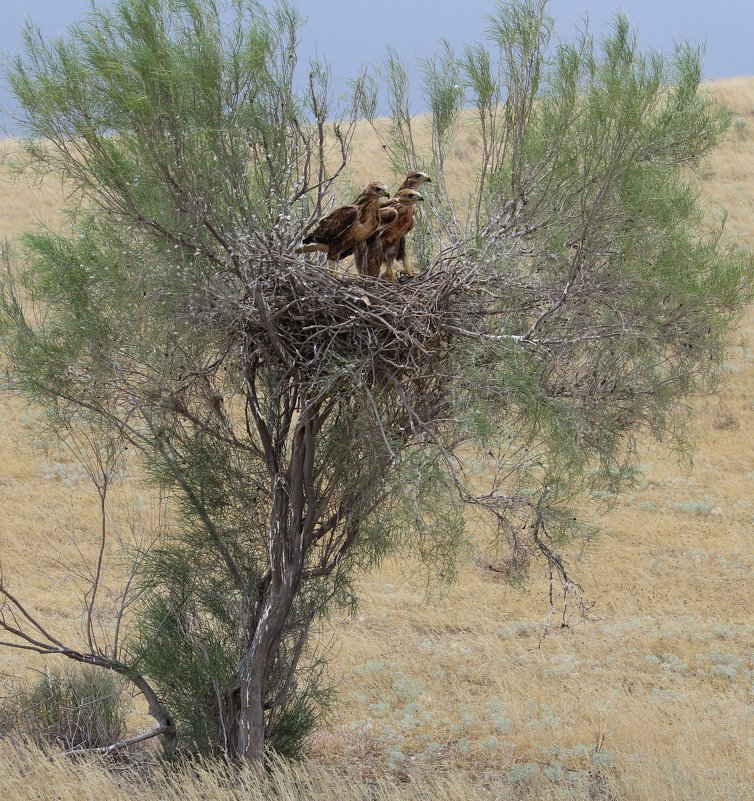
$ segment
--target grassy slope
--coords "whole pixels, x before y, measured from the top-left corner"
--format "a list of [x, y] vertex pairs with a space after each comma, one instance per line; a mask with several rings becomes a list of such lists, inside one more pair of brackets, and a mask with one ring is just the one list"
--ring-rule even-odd
[[[312, 739], [312, 761], [374, 772], [421, 773], [423, 768], [504, 775], [509, 789], [554, 778], [565, 798], [568, 778], [576, 789], [595, 778], [595, 744], [602, 744], [597, 761], [626, 798], [731, 799], [754, 794], [754, 650], [754, 616], [748, 601], [754, 564], [754, 390], [752, 386], [752, 310], [743, 321], [722, 400], [700, 404], [695, 426], [698, 448], [693, 471], [682, 471], [668, 456], [649, 450], [642, 456], [645, 479], [637, 494], [624, 498], [601, 522], [603, 535], [584, 560], [580, 571], [595, 605], [582, 625], [541, 638], [548, 609], [545, 581], [537, 580], [524, 591], [513, 591], [471, 564], [463, 571], [458, 588], [426, 605], [422, 583], [392, 564], [364, 580], [364, 604], [355, 619], [333, 621], [332, 679], [339, 692], [329, 724]], [[75, 582], [54, 567], [49, 541], [63, 559], [95, 551], [97, 526], [88, 485], [66, 455], [33, 449], [34, 423], [20, 404], [2, 397], [0, 411], [0, 559], [18, 591], [46, 615], [56, 630], [74, 635], [80, 622], [73, 602]], [[713, 87], [743, 120], [713, 157], [703, 178], [711, 209], [728, 208], [727, 238], [754, 246], [749, 224], [754, 206], [754, 78], [719, 81]], [[37, 217], [58, 225], [62, 192], [52, 183], [35, 192], [0, 182], [0, 235], [14, 235]], [[366, 128], [357, 134], [353, 180], [387, 176], [379, 143]], [[474, 147], [474, 133], [463, 134], [457, 151], [459, 179], [469, 175], [463, 156]], [[18, 672], [19, 656], [0, 650], [0, 672]], [[451, 794], [460, 799], [472, 791], [466, 783]]]

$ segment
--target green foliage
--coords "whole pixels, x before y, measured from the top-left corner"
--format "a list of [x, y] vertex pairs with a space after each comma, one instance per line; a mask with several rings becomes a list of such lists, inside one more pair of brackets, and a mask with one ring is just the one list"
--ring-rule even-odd
[[[165, 539], [149, 553], [139, 577], [141, 599], [138, 605], [137, 621], [130, 631], [128, 647], [130, 661], [149, 676], [160, 696], [175, 718], [180, 754], [224, 756], [231, 752], [237, 712], [238, 679], [237, 674], [239, 622], [243, 614], [243, 599], [200, 528], [192, 531], [188, 515], [185, 527], [176, 539]], [[306, 738], [311, 732], [328, 702], [328, 694], [318, 661], [313, 660], [298, 671], [289, 699], [279, 707], [269, 725], [268, 744], [278, 755], [288, 758], [299, 758]], [[301, 619], [312, 600], [311, 593], [302, 592], [290, 617], [289, 630], [294, 640]], [[270, 696], [288, 679], [284, 649], [278, 673], [273, 672], [270, 682]], [[237, 541], [242, 543], [244, 531], [238, 531]]]
[[[214, 576], [190, 575], [192, 564], [178, 549], [162, 553], [161, 575], [153, 568], [148, 575], [157, 587], [140, 609], [136, 629], [131, 634], [130, 646], [133, 659], [152, 680], [161, 697], [175, 717], [179, 744], [183, 753], [211, 754], [220, 751], [223, 744], [225, 702], [224, 695], [234, 683], [234, 625], [227, 618], [227, 598], [217, 597], [221, 586]], [[170, 596], [161, 588], [164, 584], [170, 587]], [[191, 587], [192, 581], [201, 583], [200, 587]]]
[[321, 711], [327, 700], [326, 696], [319, 687], [307, 686], [292, 696], [292, 700], [281, 709], [270, 732], [269, 739], [270, 748], [278, 755], [286, 759], [301, 759], [304, 755], [304, 747], [307, 737], [313, 732], [321, 718]]
[[[355, 577], [398, 549], [417, 554], [448, 580], [466, 548], [469, 504], [493, 516], [499, 542], [512, 549], [509, 575], [519, 580], [536, 554], [571, 588], [563, 549], [592, 535], [573, 510], [586, 498], [606, 498], [634, 481], [635, 440], [647, 432], [683, 449], [687, 398], [713, 389], [723, 364], [726, 340], [753, 288], [750, 254], [721, 245], [722, 232], [706, 225], [692, 172], [727, 129], [728, 115], [699, 89], [700, 53], [682, 44], [671, 59], [641, 53], [623, 16], [598, 44], [586, 29], [571, 43], [558, 41], [541, 0], [501, 4], [489, 21], [488, 42], [456, 52], [446, 43], [421, 68], [432, 136], [426, 153], [417, 148], [406, 69], [392, 50], [385, 66], [392, 115], [388, 147], [396, 170], [423, 169], [432, 175], [432, 201], [413, 232], [417, 264], [448, 282], [435, 307], [409, 309], [390, 286], [369, 300], [297, 256], [295, 245], [327, 207], [333, 182], [345, 167], [357, 110], [374, 120], [377, 92], [374, 79], [360, 75], [342, 104], [332, 101], [327, 66], [313, 63], [303, 90], [294, 83], [299, 16], [292, 6], [231, 0], [117, 0], [50, 44], [29, 26], [25, 54], [13, 62], [8, 77], [25, 110], [27, 169], [56, 172], [81, 200], [64, 232], [39, 231], [23, 239], [19, 268], [9, 263], [0, 294], [0, 333], [15, 388], [45, 408], [54, 431], [87, 428], [98, 442], [118, 441], [137, 451], [149, 480], [171, 497], [176, 528], [139, 559], [137, 623], [127, 642], [131, 661], [150, 678], [174, 714], [187, 752], [248, 755], [244, 714], [280, 753], [296, 755], [323, 699], [318, 658], [304, 648], [311, 631], [335, 604], [353, 605]], [[482, 141], [477, 183], [461, 201], [445, 175], [458, 133], [471, 117]], [[465, 465], [487, 468], [476, 487]]]
[[[31, 24], [25, 32], [27, 56], [15, 59], [8, 78], [25, 111], [25, 131], [54, 145], [26, 144], [32, 159], [62, 173], [82, 195], [161, 234], [165, 246], [210, 257], [218, 246], [226, 248], [225, 232], [252, 225], [257, 216], [266, 221], [279, 210], [268, 204], [272, 191], [293, 194], [293, 183], [273, 188], [269, 183], [284, 178], [263, 168], [267, 159], [277, 161], [288, 156], [302, 110], [297, 100], [286, 88], [295, 65], [294, 41], [300, 21], [294, 9], [282, 3], [269, 12], [259, 3], [182, 0], [169, 4], [153, 0], [121, 0], [110, 10], [95, 11], [66, 38], [47, 43]], [[230, 10], [223, 21], [223, 5]]]
[[125, 718], [129, 706], [122, 682], [116, 675], [93, 667], [84, 666], [61, 672], [45, 671], [33, 684], [15, 689], [12, 696], [4, 700], [0, 706], [0, 736], [21, 736], [29, 738], [40, 747], [49, 746], [65, 749], [85, 749], [106, 747], [123, 739], [126, 729]]
[[[468, 46], [457, 59], [446, 47], [441, 53], [442, 70], [424, 69], [434, 134], [427, 152], [407, 148], [408, 133], [391, 140], [395, 164], [421, 163], [439, 184], [455, 130], [446, 122], [460, 112], [462, 100], [449, 112], [446, 78], [465, 86], [466, 120], [476, 122], [482, 142], [478, 184], [462, 199], [442, 195], [425, 219], [427, 240], [450, 243], [438, 258], [480, 267], [490, 298], [482, 324], [470, 318], [453, 386], [456, 439], [475, 443], [478, 461], [494, 473], [484, 505], [494, 507], [502, 540], [525, 556], [542, 550], [553, 568], [553, 551], [585, 531], [572, 510], [585, 496], [604, 497], [632, 483], [636, 437], [645, 432], [688, 453], [686, 397], [714, 390], [725, 362], [726, 341], [744, 305], [752, 296], [752, 259], [747, 251], [722, 244], [722, 229], [708, 225], [693, 174], [730, 125], [729, 113], [700, 88], [700, 50], [681, 43], [671, 57], [638, 51], [636, 35], [620, 14], [600, 42], [585, 28], [572, 43], [556, 38], [543, 1], [521, 3], [501, 3], [489, 20], [488, 45]], [[392, 59], [387, 75], [401, 73]], [[393, 80], [388, 85], [396, 99], [401, 96]], [[402, 116], [393, 126], [409, 127]]]

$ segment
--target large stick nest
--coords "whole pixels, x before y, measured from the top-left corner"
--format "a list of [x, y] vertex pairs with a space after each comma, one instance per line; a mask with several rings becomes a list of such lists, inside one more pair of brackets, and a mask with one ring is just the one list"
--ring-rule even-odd
[[302, 380], [313, 380], [336, 365], [363, 364], [373, 376], [384, 375], [417, 379], [432, 372], [448, 353], [448, 344], [469, 302], [468, 285], [463, 272], [456, 267], [430, 270], [396, 284], [383, 279], [336, 272], [308, 261], [291, 258], [281, 263], [247, 262], [248, 291], [242, 306], [247, 353], [263, 363], [272, 359], [296, 371]]

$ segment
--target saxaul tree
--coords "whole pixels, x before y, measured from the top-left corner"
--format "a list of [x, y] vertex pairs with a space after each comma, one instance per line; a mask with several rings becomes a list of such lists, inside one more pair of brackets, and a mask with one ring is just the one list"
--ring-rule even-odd
[[[700, 88], [699, 54], [684, 45], [671, 60], [641, 53], [623, 18], [598, 45], [586, 31], [574, 44], [554, 41], [544, 2], [500, 5], [489, 21], [488, 41], [455, 54], [448, 44], [422, 66], [429, 115], [422, 123], [411, 117], [407, 71], [394, 52], [384, 67], [391, 117], [387, 129], [375, 121], [379, 87], [362, 75], [344, 104], [333, 103], [326, 69], [313, 63], [305, 81], [296, 80], [297, 13], [284, 2], [271, 9], [238, 0], [221, 9], [214, 0], [119, 0], [50, 44], [29, 28], [25, 53], [8, 72], [23, 109], [28, 167], [56, 172], [80, 199], [67, 230], [28, 234], [3, 283], [2, 332], [12, 386], [48, 411], [53, 426], [130, 448], [150, 480], [171, 496], [175, 527], [142, 555], [136, 577], [140, 592], [118, 660], [102, 652], [94, 662], [142, 682], [171, 745], [258, 765], [269, 746], [288, 752], [314, 719], [318, 672], [308, 635], [322, 615], [353, 598], [354, 577], [399, 547], [418, 553], [448, 578], [467, 535], [468, 506], [491, 516], [495, 544], [508, 548], [510, 574], [522, 574], [538, 554], [566, 594], [572, 585], [562, 547], [582, 532], [577, 506], [583, 497], [629, 485], [636, 437], [646, 434], [681, 443], [686, 399], [715, 386], [727, 336], [751, 292], [752, 264], [747, 254], [721, 247], [719, 231], [707, 229], [692, 180], [694, 168], [726, 131], [727, 116]], [[420, 168], [432, 175], [433, 190], [416, 231], [414, 263], [421, 272], [399, 283], [331, 270], [294, 250], [328, 207], [347, 161], [356, 117], [373, 120], [398, 173]], [[2, 627], [19, 645], [50, 653], [62, 652], [4, 582]], [[479, 134], [478, 167], [472, 187], [454, 186], [448, 174], [456, 135], [472, 124]], [[469, 478], [481, 469], [490, 478], [483, 492]], [[428, 125], [430, 145], [423, 150], [416, 126]]]

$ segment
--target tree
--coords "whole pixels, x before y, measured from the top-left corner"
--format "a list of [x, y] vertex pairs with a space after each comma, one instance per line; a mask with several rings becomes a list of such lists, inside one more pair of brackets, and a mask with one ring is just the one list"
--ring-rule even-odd
[[[121, 662], [102, 665], [144, 681], [189, 750], [221, 752], [240, 762], [260, 763], [267, 742], [284, 750], [313, 720], [317, 681], [301, 661], [311, 626], [335, 605], [352, 601], [354, 577], [397, 548], [411, 548], [451, 577], [471, 505], [491, 515], [512, 574], [521, 574], [539, 553], [566, 594], [573, 588], [562, 547], [585, 531], [574, 510], [585, 496], [630, 485], [636, 437], [644, 433], [682, 444], [686, 399], [715, 386], [727, 335], [751, 292], [752, 264], [748, 254], [722, 248], [719, 232], [706, 228], [690, 172], [726, 131], [727, 116], [700, 88], [700, 53], [681, 45], [670, 64], [657, 54], [642, 55], [621, 16], [598, 48], [587, 31], [573, 44], [553, 41], [544, 2], [501, 4], [490, 20], [488, 46], [469, 46], [459, 58], [447, 44], [422, 66], [432, 142], [426, 153], [418, 150], [405, 69], [394, 52], [385, 65], [392, 117], [385, 144], [398, 171], [420, 168], [432, 174], [434, 190], [414, 242], [421, 275], [396, 285], [378, 278], [333, 273], [293, 251], [332, 200], [358, 114], [375, 121], [378, 85], [361, 75], [345, 102], [333, 104], [326, 68], [312, 63], [304, 89], [295, 81], [298, 16], [285, 2], [268, 11], [256, 3], [235, 0], [224, 10], [213, 0], [121, 0], [48, 45], [32, 27], [8, 76], [25, 112], [27, 165], [59, 174], [81, 199], [66, 233], [42, 231], [24, 237], [19, 276], [9, 267], [3, 290], [2, 333], [14, 388], [47, 409], [54, 429], [88, 431], [96, 441], [135, 449], [150, 480], [172, 494], [178, 532], [160, 539], [138, 566], [141, 600]], [[477, 184], [466, 197], [446, 176], [454, 135], [466, 124], [478, 125], [481, 149]], [[23, 641], [27, 630], [10, 616], [19, 603], [4, 584], [4, 629]], [[474, 493], [468, 478], [479, 467], [491, 467], [489, 487]]]

